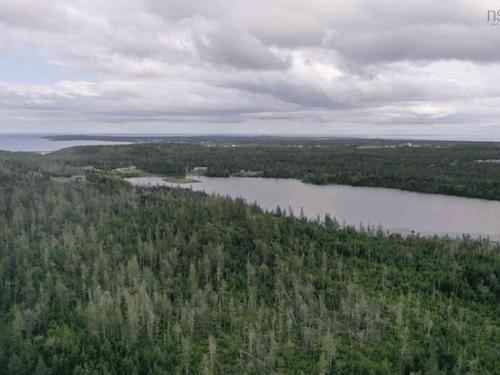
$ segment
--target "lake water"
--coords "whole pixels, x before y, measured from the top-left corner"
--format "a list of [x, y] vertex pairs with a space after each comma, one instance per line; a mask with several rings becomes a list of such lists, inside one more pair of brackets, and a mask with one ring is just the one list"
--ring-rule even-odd
[[267, 210], [273, 210], [278, 206], [287, 210], [290, 206], [297, 216], [302, 209], [306, 217], [314, 219], [319, 215], [322, 219], [327, 212], [341, 223], [358, 227], [360, 224], [374, 226], [381, 225], [384, 229], [392, 232], [407, 233], [413, 230], [424, 235], [444, 234], [461, 236], [465, 232], [475, 237], [488, 236], [493, 239], [500, 239], [500, 202], [441, 195], [417, 193], [385, 188], [357, 187], [338, 185], [314, 185], [291, 179], [259, 178], [213, 178], [195, 176], [199, 183], [179, 184], [167, 182], [161, 177], [143, 177], [126, 179], [132, 184], [138, 186], [164, 186], [188, 188], [209, 193], [214, 193], [234, 198], [241, 197], [250, 203], [255, 202], [261, 207]]
[[120, 144], [126, 144], [129, 142], [115, 142], [94, 140], [90, 141], [86, 140], [65, 141], [53, 140], [46, 138], [46, 135], [35, 135], [31, 134], [21, 135], [10, 135], [0, 134], [0, 150], [10, 151], [37, 152], [46, 153], [73, 146], [109, 145]]

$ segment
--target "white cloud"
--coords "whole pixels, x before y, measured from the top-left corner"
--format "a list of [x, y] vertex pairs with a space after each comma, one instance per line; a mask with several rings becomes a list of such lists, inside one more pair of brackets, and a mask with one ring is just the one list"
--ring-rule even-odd
[[[135, 0], [123, 1], [2, 0], [0, 16], [0, 61], [22, 54], [27, 48], [36, 50], [43, 62], [53, 67], [60, 77], [59, 82], [47, 83], [33, 77], [32, 82], [0, 81], [0, 131], [23, 129], [42, 131], [124, 131], [245, 132], [297, 132], [342, 134], [419, 133], [445, 134], [461, 133], [500, 136], [500, 90], [494, 82], [500, 78], [499, 30], [486, 22], [486, 11], [497, 7], [494, 1], [475, 2], [471, 0], [413, 1], [326, 0], [184, 1]], [[15, 64], [10, 64], [0, 76], [18, 76]]]

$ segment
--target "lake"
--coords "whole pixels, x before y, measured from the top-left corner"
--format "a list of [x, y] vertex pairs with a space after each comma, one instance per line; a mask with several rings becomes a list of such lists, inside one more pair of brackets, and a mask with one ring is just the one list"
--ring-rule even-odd
[[278, 206], [285, 209], [292, 208], [296, 217], [303, 210], [304, 215], [313, 220], [319, 215], [322, 219], [327, 213], [336, 218], [340, 223], [359, 227], [360, 224], [374, 226], [380, 225], [386, 230], [399, 233], [408, 233], [413, 230], [424, 235], [434, 235], [432, 234], [459, 236], [466, 232], [474, 237], [487, 236], [493, 239], [500, 239], [500, 202], [441, 195], [417, 193], [385, 188], [359, 187], [340, 185], [318, 185], [308, 184], [292, 179], [231, 177], [227, 178], [215, 178], [194, 176], [200, 183], [180, 184], [167, 182], [161, 177], [148, 177], [128, 178], [127, 181], [136, 186], [161, 186], [178, 187], [218, 194], [235, 198], [243, 198], [250, 203], [256, 202], [262, 209], [273, 210]]
[[61, 141], [48, 139], [47, 135], [25, 134], [0, 134], [0, 150], [19, 152], [19, 151], [26, 152], [39, 152], [44, 153], [56, 151], [64, 148], [76, 146], [108, 145], [122, 144], [126, 144], [130, 142], [99, 141], [101, 140], [67, 140]]

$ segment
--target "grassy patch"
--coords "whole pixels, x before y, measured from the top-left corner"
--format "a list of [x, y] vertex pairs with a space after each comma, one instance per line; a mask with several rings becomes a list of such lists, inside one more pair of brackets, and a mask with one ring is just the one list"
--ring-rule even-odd
[[133, 169], [135, 170], [120, 171], [114, 170], [111, 172], [123, 178], [143, 177], [152, 176], [154, 175], [139, 169]]
[[191, 178], [175, 176], [170, 176], [168, 177], [164, 177], [165, 181], [173, 183], [182, 184], [193, 183], [197, 183], [201, 181]]
[[71, 178], [69, 177], [50, 177], [50, 178], [53, 182], [62, 183], [67, 183], [71, 181]]

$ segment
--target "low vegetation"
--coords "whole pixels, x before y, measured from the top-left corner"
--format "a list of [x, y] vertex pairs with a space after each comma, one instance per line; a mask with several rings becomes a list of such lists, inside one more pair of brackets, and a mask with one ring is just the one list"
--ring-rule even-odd
[[164, 177], [165, 181], [178, 184], [186, 184], [195, 183], [199, 182], [199, 181], [193, 178], [187, 177], [182, 177], [178, 176], [176, 177]]

